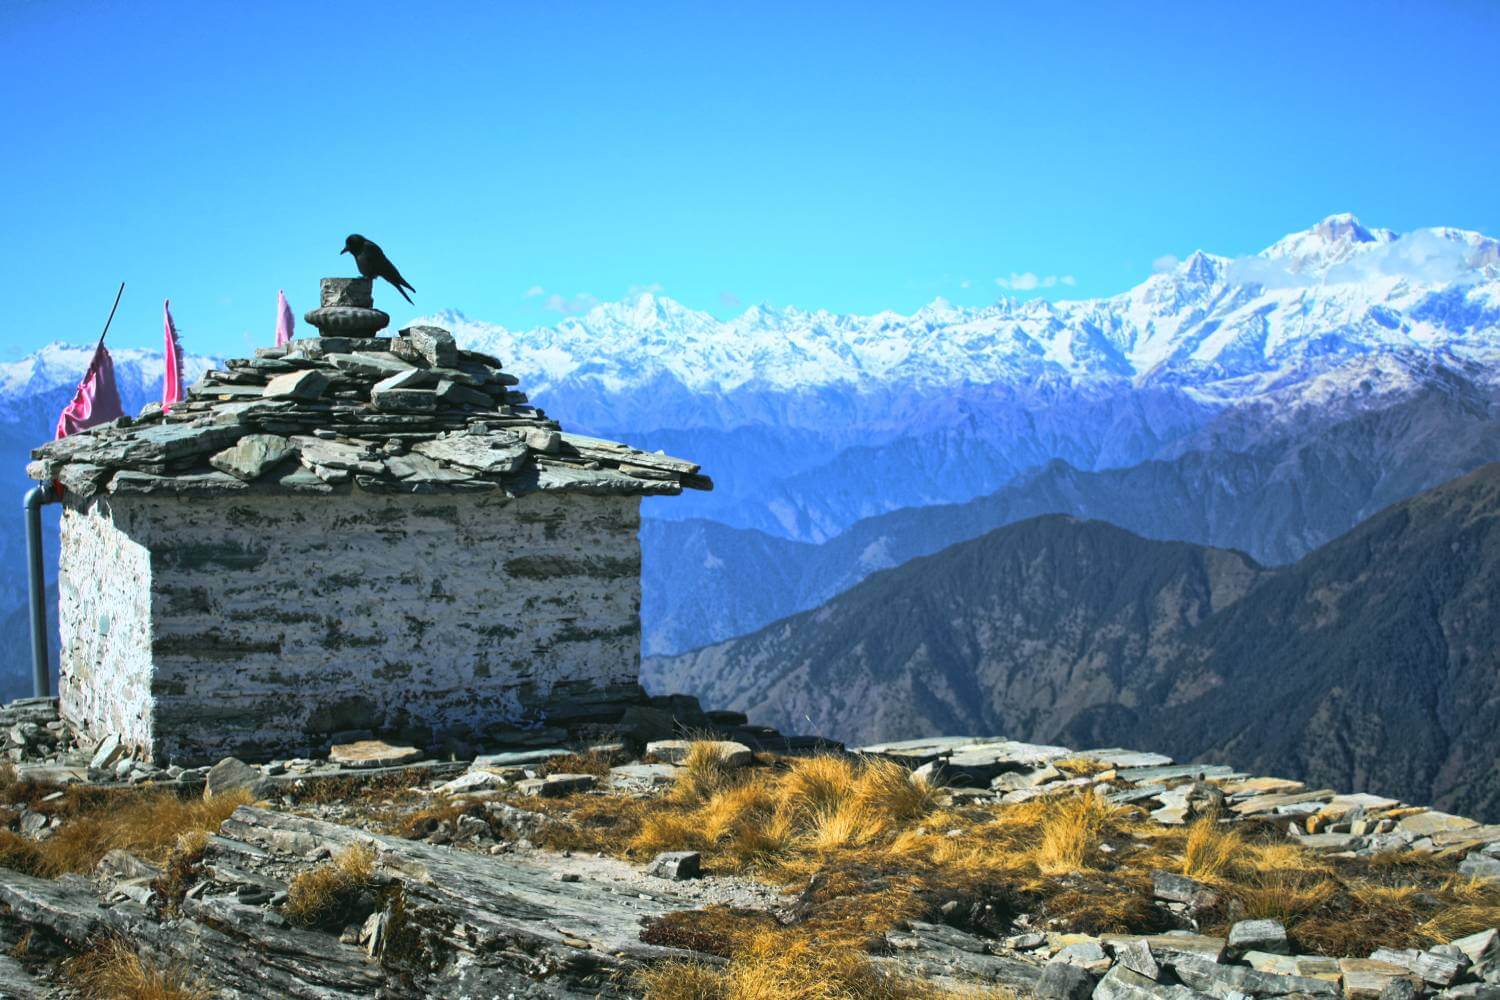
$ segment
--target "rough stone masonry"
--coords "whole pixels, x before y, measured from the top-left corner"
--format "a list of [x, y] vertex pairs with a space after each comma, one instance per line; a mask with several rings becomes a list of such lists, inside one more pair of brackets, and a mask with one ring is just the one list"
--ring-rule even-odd
[[[493, 357], [460, 350], [446, 330], [416, 326], [393, 338], [309, 337], [210, 372], [170, 414], [155, 409], [37, 448], [28, 473], [64, 488], [60, 572], [60, 711], [73, 727], [98, 740], [113, 735], [144, 759], [187, 764], [234, 756], [262, 758], [314, 751], [354, 731], [425, 743], [448, 736], [484, 739], [533, 722], [609, 717], [609, 707], [639, 699], [639, 498], [712, 486], [693, 463], [565, 432], [530, 404]], [[348, 300], [350, 282], [340, 280], [331, 294]]]

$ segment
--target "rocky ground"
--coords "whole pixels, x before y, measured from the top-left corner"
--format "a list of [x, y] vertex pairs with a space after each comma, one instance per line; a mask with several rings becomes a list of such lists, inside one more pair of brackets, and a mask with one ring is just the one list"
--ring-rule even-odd
[[[160, 770], [125, 757], [117, 746], [77, 747], [48, 700], [23, 700], [0, 709], [0, 751], [11, 763], [0, 811], [0, 996], [447, 997], [705, 997], [1010, 995], [1121, 1000], [1310, 996], [1392, 1000], [1500, 996], [1500, 827], [1393, 801], [1120, 749], [1077, 751], [997, 739], [941, 739], [866, 747], [857, 753], [748, 726], [730, 713], [702, 714], [689, 699], [659, 699], [650, 711], [692, 720], [692, 739], [644, 739], [641, 728], [584, 743], [519, 746], [447, 760], [367, 738], [336, 747], [329, 758]], [[165, 993], [109, 992], [78, 970], [103, 942], [124, 942], [133, 961], [166, 977]], [[792, 986], [821, 976], [843, 992], [799, 993]]]

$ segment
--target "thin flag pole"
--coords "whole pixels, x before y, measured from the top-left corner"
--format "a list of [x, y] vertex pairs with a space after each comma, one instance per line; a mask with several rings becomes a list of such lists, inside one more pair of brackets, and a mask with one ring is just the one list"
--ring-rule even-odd
[[102, 344], [105, 336], [111, 324], [124, 291], [125, 282], [121, 281], [117, 294], [98, 342]]

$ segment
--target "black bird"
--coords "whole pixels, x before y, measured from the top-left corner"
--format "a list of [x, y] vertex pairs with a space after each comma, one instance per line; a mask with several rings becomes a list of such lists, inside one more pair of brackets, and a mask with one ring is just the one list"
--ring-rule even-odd
[[405, 289], [416, 290], [406, 281], [377, 244], [357, 234], [347, 236], [345, 246], [341, 253], [349, 253], [353, 256], [361, 276], [371, 278], [383, 278], [393, 285], [408, 303], [412, 302]]

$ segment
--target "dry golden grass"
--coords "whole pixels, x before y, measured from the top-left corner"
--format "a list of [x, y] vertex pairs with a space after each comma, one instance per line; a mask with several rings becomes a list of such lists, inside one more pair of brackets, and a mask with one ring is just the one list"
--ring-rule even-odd
[[117, 939], [107, 939], [97, 943], [87, 951], [65, 962], [63, 968], [66, 978], [87, 997], [93, 1000], [207, 1000], [212, 994], [185, 971], [177, 968], [161, 969], [147, 962], [129, 945]]
[[122, 849], [156, 864], [165, 861], [181, 835], [196, 831], [216, 831], [234, 809], [250, 801], [247, 793], [235, 793], [208, 800], [185, 798], [169, 791], [133, 790], [104, 793], [69, 789], [64, 799], [36, 806], [60, 818], [61, 826], [46, 840], [34, 841], [0, 830], [0, 865], [43, 877], [89, 872], [109, 850]]
[[338, 924], [346, 918], [362, 893], [373, 886], [375, 851], [368, 845], [356, 844], [345, 848], [328, 861], [295, 876], [288, 887], [288, 896], [283, 912], [288, 919], [302, 926], [311, 927]]
[[162, 874], [152, 882], [152, 888], [163, 896], [171, 907], [179, 906], [189, 889], [198, 881], [203, 873], [203, 861], [209, 842], [209, 834], [207, 830], [195, 829], [179, 835], [175, 844], [164, 861]]
[[692, 963], [668, 963], [643, 971], [637, 981], [647, 1000], [938, 1000], [963, 997], [1011, 997], [1008, 992], [988, 991], [954, 992], [892, 974], [879, 968], [865, 955], [849, 947], [832, 947], [803, 935], [769, 931], [755, 934], [723, 969]]
[[1038, 871], [1045, 875], [1059, 875], [1095, 869], [1100, 841], [1109, 829], [1118, 810], [1099, 796], [1087, 794], [1075, 796], [1049, 805], [1041, 825], [1041, 839], [1033, 855]]
[[1206, 882], [1215, 882], [1223, 878], [1244, 851], [1243, 839], [1236, 829], [1220, 824], [1216, 814], [1197, 818], [1190, 826], [1183, 849], [1182, 874]]
[[1022, 912], [1060, 928], [1088, 933], [1157, 932], [1172, 926], [1152, 899], [1152, 872], [1177, 871], [1216, 887], [1223, 901], [1217, 911], [1203, 916], [1205, 932], [1226, 932], [1230, 914], [1281, 918], [1298, 948], [1334, 955], [1367, 955], [1376, 945], [1425, 946], [1500, 924], [1500, 890], [1455, 879], [1453, 860], [1411, 856], [1335, 861], [1304, 849], [1268, 824], [1224, 824], [1209, 816], [1184, 827], [1164, 827], [1135, 806], [1116, 807], [1089, 791], [1013, 804], [956, 802], [892, 762], [831, 754], [763, 761], [749, 768], [727, 769], [713, 747], [693, 745], [676, 785], [663, 795], [582, 795], [517, 803], [560, 821], [535, 837], [543, 846], [641, 859], [669, 850], [699, 850], [709, 870], [747, 873], [802, 893], [798, 928], [859, 951], [903, 919], [933, 919], [935, 904], [956, 899], [1003, 933], [1010, 917]]
[[1111, 770], [1113, 766], [1093, 758], [1081, 757], [1070, 757], [1050, 762], [1052, 766], [1072, 776], [1091, 776]]

